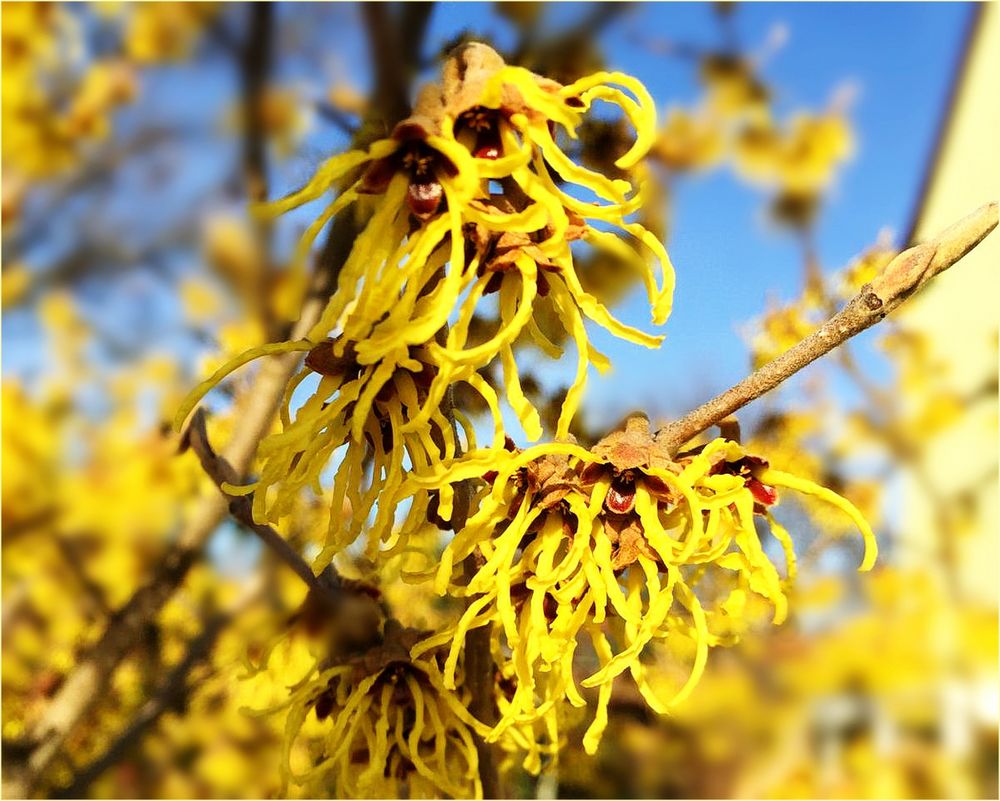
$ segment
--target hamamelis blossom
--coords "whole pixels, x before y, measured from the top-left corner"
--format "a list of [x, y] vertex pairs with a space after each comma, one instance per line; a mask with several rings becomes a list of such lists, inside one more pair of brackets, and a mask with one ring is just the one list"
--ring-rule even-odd
[[[411, 660], [407, 650], [424, 633], [389, 623], [384, 642], [338, 665], [320, 659], [303, 679], [293, 686], [289, 699], [277, 707], [255, 713], [267, 715], [287, 708], [282, 765], [282, 779], [343, 798], [456, 797], [483, 797], [473, 732], [486, 730], [466, 709], [470, 696], [458, 675], [458, 692], [444, 687], [436, 657], [432, 653], [419, 660]], [[310, 715], [323, 725], [323, 748], [308, 768], [299, 771], [291, 763], [292, 750]]]
[[[371, 214], [340, 271], [336, 291], [320, 319], [303, 340], [263, 346], [231, 360], [191, 394], [177, 416], [181, 421], [202, 396], [234, 369], [264, 354], [309, 350], [306, 368], [291, 382], [282, 410], [283, 431], [262, 441], [257, 455], [264, 460], [258, 481], [229, 492], [254, 492], [254, 519], [275, 522], [288, 513], [298, 492], [310, 486], [320, 492], [319, 476], [343, 446], [333, 488], [329, 532], [317, 569], [357, 537], [374, 514], [368, 542], [370, 556], [392, 529], [394, 506], [377, 500], [397, 487], [406, 468], [417, 470], [456, 453], [454, 433], [441, 410], [450, 387], [465, 381], [483, 397], [495, 420], [494, 448], [504, 441], [498, 396], [478, 372], [499, 357], [504, 371], [505, 394], [531, 440], [541, 437], [540, 417], [523, 392], [513, 352], [513, 341], [525, 331], [553, 358], [562, 351], [544, 337], [532, 315], [535, 298], [549, 295], [577, 351], [577, 375], [565, 398], [555, 433], [565, 437], [579, 404], [589, 366], [608, 369], [607, 359], [590, 345], [584, 323], [588, 317], [618, 336], [652, 348], [662, 340], [620, 323], [579, 283], [570, 241], [586, 241], [638, 266], [649, 294], [654, 322], [662, 323], [669, 312], [674, 274], [661, 244], [629, 216], [639, 208], [642, 193], [628, 181], [609, 178], [574, 164], [554, 140], [556, 129], [573, 138], [592, 105], [600, 100], [618, 105], [637, 129], [635, 144], [616, 162], [622, 169], [634, 167], [653, 139], [653, 106], [648, 94], [635, 80], [617, 73], [599, 73], [565, 87], [504, 63], [494, 50], [471, 44], [447, 63], [441, 85], [425, 88], [412, 116], [397, 125], [390, 138], [328, 160], [304, 189], [270, 206], [270, 213], [284, 213], [354, 176], [301, 239], [296, 261], [301, 264], [317, 234], [334, 215], [370, 195]], [[469, 328], [482, 297], [497, 292], [500, 328], [480, 344], [468, 345]], [[291, 393], [312, 370], [324, 376], [315, 391], [292, 416]], [[665, 274], [659, 286], [645, 256], [609, 229], [615, 229], [657, 257]], [[570, 185], [589, 191], [599, 200], [586, 204], [567, 192]], [[448, 508], [450, 487], [439, 489], [441, 507]], [[415, 516], [427, 510], [431, 498], [419, 498]], [[455, 311], [458, 317], [445, 336], [440, 336]], [[346, 501], [351, 521], [342, 520]], [[615, 85], [630, 88], [634, 99]]]
[[[861, 570], [871, 569], [877, 551], [871, 529], [851, 503], [823, 487], [770, 468], [763, 459], [746, 454], [737, 443], [721, 439], [673, 460], [658, 448], [644, 417], [632, 417], [623, 431], [615, 432], [590, 451], [569, 443], [544, 444], [518, 452], [483, 451], [435, 467], [434, 476], [412, 476], [406, 481], [411, 488], [485, 477], [476, 512], [445, 550], [434, 578], [437, 592], [468, 595], [470, 605], [454, 629], [433, 636], [414, 648], [413, 655], [451, 642], [443, 673], [445, 685], [450, 687], [468, 629], [495, 624], [503, 635], [516, 688], [489, 740], [499, 738], [509, 726], [538, 718], [554, 721], [555, 710], [564, 698], [577, 707], [586, 704], [572, 674], [578, 634], [587, 632], [601, 667], [581, 682], [583, 688], [598, 688], [597, 716], [584, 737], [585, 750], [594, 753], [606, 722], [612, 683], [622, 672], [630, 672], [648, 704], [660, 714], [682, 701], [694, 687], [704, 669], [709, 647], [728, 641], [710, 629], [708, 613], [693, 588], [709, 569], [734, 575], [741, 592], [759, 595], [774, 605], [774, 623], [781, 623], [789, 611], [784, 582], [764, 551], [754, 520], [762, 516], [784, 549], [789, 566], [795, 561], [790, 536], [771, 518], [768, 508], [778, 501], [776, 487], [786, 487], [827, 500], [848, 514], [862, 531], [867, 549]], [[659, 699], [646, 682], [640, 654], [654, 640], [680, 636], [692, 639], [696, 648], [690, 678], [671, 700]], [[480, 566], [468, 585], [454, 584], [456, 564], [474, 554]]]
[[[360, 171], [305, 233], [295, 260], [301, 266], [318, 232], [336, 215], [368, 194], [376, 198], [371, 215], [340, 273], [338, 290], [308, 338], [313, 341], [339, 330], [341, 342], [352, 342], [359, 364], [375, 364], [401, 346], [428, 345], [440, 368], [423, 414], [408, 425], [413, 430], [427, 422], [452, 381], [464, 379], [499, 356], [505, 362], [507, 394], [531, 440], [542, 435], [536, 414], [521, 393], [509, 346], [525, 327], [548, 354], [560, 354], [531, 323], [534, 298], [552, 292], [580, 352], [577, 375], [559, 425], [559, 434], [567, 433], [590, 363], [605, 369], [607, 361], [590, 346], [581, 320], [585, 315], [621, 338], [654, 348], [662, 339], [617, 322], [597, 299], [583, 289], [575, 270], [570, 243], [577, 239], [611, 252], [636, 267], [648, 292], [654, 324], [664, 323], [670, 311], [674, 275], [664, 248], [650, 232], [628, 218], [643, 204], [642, 189], [575, 164], [556, 142], [557, 130], [573, 139], [595, 101], [618, 105], [637, 130], [636, 141], [616, 163], [622, 169], [634, 168], [653, 142], [655, 114], [649, 93], [634, 79], [617, 73], [597, 73], [566, 87], [510, 65], [485, 45], [467, 45], [445, 67], [442, 83], [423, 90], [411, 117], [397, 125], [390, 138], [328, 160], [305, 188], [266, 208], [275, 215], [315, 199]], [[486, 342], [468, 349], [461, 328], [442, 343], [430, 343], [458, 306], [460, 318], [470, 320], [484, 295], [500, 293], [500, 329]], [[658, 260], [664, 275], [658, 284], [647, 256]], [[575, 186], [597, 199], [587, 203], [568, 190]]]
[[[367, 525], [367, 556], [372, 560], [393, 528], [395, 507], [390, 499], [409, 469], [424, 470], [441, 459], [454, 458], [459, 451], [455, 428], [439, 408], [431, 417], [430, 424], [405, 431], [405, 424], [422, 409], [436, 368], [426, 361], [426, 348], [403, 348], [375, 365], [359, 365], [350, 346], [338, 357], [337, 341], [329, 340], [309, 348], [303, 369], [289, 382], [281, 409], [281, 430], [264, 438], [256, 451], [262, 463], [257, 480], [243, 486], [224, 485], [229, 494], [254, 494], [252, 511], [256, 522], [277, 522], [291, 513], [301, 492], [311, 488], [318, 496], [324, 494], [320, 478], [332, 458], [338, 460], [330, 498], [330, 514], [325, 546], [313, 564], [319, 572], [335, 555], [358, 538]], [[181, 420], [198, 399], [243, 360], [225, 365], [193, 392], [177, 416]], [[498, 433], [502, 425], [496, 394], [477, 373], [466, 379], [492, 409]], [[319, 375], [317, 389], [293, 414], [290, 405], [293, 393], [305, 378]], [[426, 517], [431, 501], [442, 495], [450, 505], [451, 487], [434, 494], [417, 494], [410, 514]], [[452, 410], [464, 433], [466, 450], [476, 445], [473, 427], [459, 410]], [[248, 355], [277, 351], [281, 346], [266, 346]]]

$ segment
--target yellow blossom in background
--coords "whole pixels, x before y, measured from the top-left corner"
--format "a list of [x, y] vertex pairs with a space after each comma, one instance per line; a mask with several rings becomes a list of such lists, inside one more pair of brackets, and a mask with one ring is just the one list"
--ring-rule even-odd
[[337, 109], [350, 114], [363, 115], [367, 108], [368, 102], [364, 94], [351, 84], [344, 81], [340, 81], [334, 84], [329, 90], [327, 97], [330, 103]]
[[202, 33], [205, 25], [217, 14], [217, 3], [152, 2], [148, 3], [127, 4], [120, 9], [126, 16], [125, 47], [129, 57], [139, 63], [151, 63], [184, 59], [189, 55]]
[[841, 285], [840, 293], [845, 297], [852, 297], [866, 284], [882, 272], [885, 267], [896, 256], [898, 251], [886, 242], [879, 242], [864, 252], [845, 269], [840, 277]]
[[[316, 664], [294, 688], [290, 698], [279, 706], [287, 708], [284, 743], [286, 780], [317, 790], [332, 786], [335, 794], [342, 797], [399, 797], [405, 787], [418, 796], [482, 797], [477, 751], [472, 733], [484, 728], [467, 712], [468, 694], [443, 687], [439, 666], [430, 654], [422, 660], [410, 661], [408, 647], [421, 632], [405, 629], [391, 629], [382, 644], [343, 664]], [[308, 719], [310, 731], [322, 731], [321, 749], [304, 772], [291, 763], [291, 750]]]
[[817, 309], [809, 303], [793, 303], [783, 307], [777, 306], [773, 307], [756, 322], [756, 330], [750, 341], [753, 368], [756, 369], [777, 357], [809, 335], [816, 329], [817, 325], [814, 321]]
[[67, 121], [69, 131], [73, 136], [100, 139], [106, 138], [111, 130], [108, 114], [114, 107], [128, 103], [135, 99], [138, 90], [135, 73], [126, 61], [96, 61], [87, 72], [70, 109]]
[[2, 272], [2, 307], [9, 307], [17, 304], [23, 299], [30, 289], [32, 281], [30, 269], [26, 264], [13, 264], [5, 267]]
[[703, 114], [689, 113], [679, 108], [674, 108], [669, 111], [654, 148], [653, 155], [669, 168], [680, 170], [696, 170], [711, 167], [720, 161], [725, 152], [725, 139], [718, 123], [713, 119]]
[[[258, 102], [256, 112], [263, 134], [274, 146], [274, 152], [280, 158], [287, 158], [294, 153], [297, 147], [312, 128], [312, 116], [299, 91], [293, 86], [268, 85], [262, 92]], [[245, 120], [243, 106], [237, 105], [227, 111], [223, 118], [223, 125], [226, 130], [238, 135], [243, 132]]]
[[699, 67], [699, 77], [706, 91], [707, 106], [715, 113], [723, 117], [734, 118], [766, 119], [768, 111], [767, 107], [770, 99], [768, 89], [754, 73], [754, 67], [748, 60], [724, 54], [711, 54], [702, 58]]

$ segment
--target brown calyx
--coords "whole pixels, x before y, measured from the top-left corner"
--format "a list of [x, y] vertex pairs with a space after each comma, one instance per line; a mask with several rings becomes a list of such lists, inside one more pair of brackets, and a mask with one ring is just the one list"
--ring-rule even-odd
[[648, 543], [637, 515], [631, 515], [627, 517], [619, 516], [606, 517], [604, 521], [604, 531], [614, 547], [612, 554], [612, 569], [617, 572], [626, 568], [635, 562], [640, 556], [644, 556], [657, 564], [663, 565], [660, 556]]
[[[349, 659], [346, 663], [355, 667], [359, 677], [369, 676], [388, 669], [403, 666], [407, 669], [412, 669], [411, 664], [410, 651], [414, 645], [429, 636], [430, 632], [423, 630], [404, 626], [393, 618], [386, 621], [381, 641], [360, 654]], [[398, 670], [394, 673], [399, 674]]]
[[356, 360], [356, 353], [353, 343], [347, 341], [338, 347], [339, 339], [328, 338], [314, 347], [307, 353], [304, 362], [306, 367], [322, 375], [332, 377], [339, 377], [345, 380], [350, 380], [360, 375], [361, 367]]
[[[516, 269], [517, 259], [525, 255], [535, 263], [541, 272], [538, 276], [538, 294], [544, 297], [548, 292], [548, 284], [543, 272], [560, 272], [560, 267], [547, 256], [540, 247], [540, 243], [554, 236], [554, 230], [550, 225], [534, 232], [494, 231], [483, 225], [475, 223], [467, 223], [464, 232], [468, 245], [480, 260], [478, 274], [495, 273], [483, 294], [488, 294], [500, 290], [503, 274]], [[470, 205], [484, 212], [514, 213], [518, 210], [508, 197], [501, 195], [491, 195], [490, 200], [473, 200]], [[571, 222], [563, 238], [567, 241], [582, 239], [586, 235], [587, 226], [584, 220], [573, 212], [566, 210]]]
[[[404, 678], [409, 675], [426, 684], [426, 674], [412, 663], [409, 650], [420, 641], [428, 636], [430, 632], [402, 626], [396, 619], [388, 619], [380, 641], [340, 662], [353, 667], [355, 680], [360, 681], [369, 676], [379, 674], [371, 692], [376, 692], [386, 684], [395, 686], [394, 700], [398, 703], [407, 703], [410, 695]], [[315, 715], [321, 720], [330, 715], [335, 707], [335, 679], [331, 679], [326, 688], [317, 695], [313, 702]]]
[[520, 485], [519, 499], [525, 494], [530, 494], [536, 507], [545, 510], [554, 509], [572, 491], [578, 487], [577, 474], [569, 467], [570, 457], [563, 454], [546, 454], [531, 462], [519, 471], [514, 480]]
[[635, 468], [651, 467], [671, 470], [678, 472], [678, 467], [669, 456], [656, 442], [650, 430], [649, 418], [641, 413], [632, 413], [617, 428], [606, 436], [592, 448], [592, 452], [608, 462], [618, 472]]

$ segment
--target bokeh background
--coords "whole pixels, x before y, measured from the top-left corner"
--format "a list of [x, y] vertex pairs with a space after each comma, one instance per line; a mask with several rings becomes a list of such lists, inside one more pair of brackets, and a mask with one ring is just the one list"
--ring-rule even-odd
[[[602, 67], [642, 79], [658, 103], [661, 133], [647, 165], [658, 191], [643, 220], [664, 238], [677, 269], [675, 308], [660, 352], [641, 351], [593, 330], [593, 341], [613, 359], [612, 374], [591, 377], [577, 436], [591, 440], [637, 407], [659, 421], [683, 413], [797, 341], [897, 252], [996, 197], [1000, 20], [993, 4], [779, 4], [508, 3], [44, 4], [7, 2], [2, 5], [3, 761], [5, 795], [121, 797], [269, 797], [278, 791], [281, 717], [245, 714], [280, 701], [301, 656], [296, 642], [275, 651], [269, 671], [248, 669], [302, 600], [304, 589], [232, 521], [210, 520], [194, 538], [202, 496], [215, 492], [168, 426], [182, 395], [225, 358], [288, 331], [288, 261], [309, 209], [262, 229], [247, 217], [248, 202], [287, 194], [361, 131], [387, 132], [417, 84], [434, 76], [442, 54], [466, 38], [487, 41], [515, 62], [565, 82]], [[877, 570], [857, 576], [860, 545], [836, 514], [788, 500], [777, 511], [799, 543], [799, 575], [791, 619], [778, 628], [752, 616], [739, 646], [713, 651], [705, 680], [672, 719], [652, 716], [629, 686], [616, 687], [609, 732], [593, 760], [573, 745], [537, 780], [512, 769], [507, 788], [519, 797], [997, 797], [997, 271], [1000, 249], [994, 237], [888, 321], [740, 413], [743, 439], [779, 466], [819, 480], [861, 505], [880, 537]], [[585, 277], [627, 323], [646, 324], [643, 295], [613, 263], [592, 259]], [[209, 396], [210, 434], [221, 443], [235, 430], [255, 373], [248, 369]], [[518, 356], [533, 374], [525, 386], [551, 415], [572, 375], [572, 363], [553, 365], [525, 346]], [[597, 117], [582, 138], [579, 156], [593, 165], [609, 165], [623, 140], [621, 121]], [[308, 498], [282, 533], [307, 555], [315, 546], [323, 499]], [[438, 612], [421, 589], [387, 584], [386, 596], [432, 625]], [[668, 682], [677, 668], [665, 653], [653, 668]]]

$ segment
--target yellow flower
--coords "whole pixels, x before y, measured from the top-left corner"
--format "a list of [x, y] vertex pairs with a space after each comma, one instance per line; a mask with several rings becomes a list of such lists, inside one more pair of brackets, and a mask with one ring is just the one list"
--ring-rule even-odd
[[16, 305], [22, 301], [31, 289], [32, 279], [30, 268], [25, 263], [16, 263], [8, 265], [3, 271], [0, 278], [2, 289], [2, 307], [8, 307]]
[[778, 167], [780, 182], [789, 190], [804, 192], [821, 190], [831, 181], [834, 169], [851, 155], [853, 148], [851, 130], [844, 116], [831, 112], [823, 115], [802, 114], [793, 119], [785, 141]]
[[705, 169], [718, 163], [722, 158], [726, 142], [721, 127], [716, 121], [704, 114], [693, 114], [678, 108], [672, 108], [668, 114], [653, 151], [653, 155], [669, 168], [680, 171]]
[[[179, 425], [202, 396], [237, 367], [263, 354], [308, 350], [305, 365], [288, 385], [281, 409], [282, 430], [263, 439], [256, 454], [263, 460], [258, 480], [243, 486], [223, 485], [232, 495], [254, 493], [253, 514], [257, 522], [277, 522], [292, 513], [302, 492], [311, 489], [318, 497], [324, 493], [319, 479], [332, 458], [339, 460], [334, 478], [326, 542], [313, 567], [318, 571], [366, 529], [368, 558], [375, 559], [383, 543], [388, 553], [401, 541], [392, 535], [395, 507], [394, 493], [405, 477], [407, 460], [413, 469], [424, 470], [440, 460], [454, 458], [457, 452], [457, 433], [441, 409], [435, 409], [430, 423], [412, 432], [405, 425], [422, 407], [435, 370], [423, 349], [402, 348], [376, 365], [359, 365], [351, 343], [330, 339], [315, 346], [306, 340], [258, 347], [224, 365], [190, 394], [174, 420]], [[495, 392], [476, 374], [468, 381], [494, 411], [496, 428], [502, 440], [502, 422]], [[434, 521], [436, 497], [422, 492], [409, 511], [411, 519]], [[310, 376], [320, 377], [314, 393], [292, 414], [292, 398], [298, 387]], [[474, 430], [463, 414], [455, 410], [468, 449], [477, 447]], [[448, 486], [439, 494], [450, 515], [452, 489]], [[343, 509], [349, 509], [349, 522], [344, 519]]]
[[[398, 125], [390, 138], [328, 160], [302, 190], [266, 207], [265, 214], [279, 214], [317, 198], [345, 179], [348, 184], [306, 232], [293, 259], [298, 274], [314, 240], [327, 221], [366, 195], [376, 195], [371, 215], [340, 272], [338, 290], [308, 338], [315, 342], [335, 330], [354, 345], [360, 364], [375, 364], [400, 347], [428, 345], [440, 368], [425, 411], [408, 425], [411, 431], [425, 424], [448, 388], [500, 356], [504, 363], [508, 396], [531, 440], [541, 436], [538, 415], [521, 393], [509, 345], [526, 329], [553, 357], [561, 353], [531, 322], [534, 298], [551, 293], [580, 352], [577, 373], [557, 434], [566, 434], [591, 364], [606, 370], [606, 360], [590, 346], [583, 323], [584, 315], [620, 337], [653, 348], [663, 340], [621, 324], [582, 286], [574, 268], [570, 242], [577, 239], [611, 252], [637, 267], [648, 292], [654, 323], [664, 323], [670, 308], [674, 275], [664, 248], [649, 231], [627, 218], [641, 207], [644, 195], [627, 181], [611, 179], [573, 163], [556, 143], [553, 131], [560, 125], [572, 139], [595, 101], [617, 104], [637, 128], [636, 142], [615, 164], [624, 169], [634, 168], [654, 138], [654, 110], [648, 94], [634, 79], [615, 73], [600, 73], [564, 87], [505, 63], [484, 45], [469, 45], [447, 65], [441, 85], [424, 89], [412, 116]], [[482, 345], [466, 348], [467, 325], [483, 295], [500, 292], [501, 324], [495, 335]], [[616, 228], [654, 255], [665, 273], [659, 286], [646, 257], [606, 228]], [[446, 343], [430, 343], [458, 306], [460, 321]], [[557, 184], [558, 180], [589, 190], [599, 202], [587, 203]], [[637, 100], [613, 85], [629, 87]]]
[[898, 253], [888, 240], [888, 236], [884, 237], [880, 236], [880, 241], [861, 254], [858, 258], [851, 262], [843, 272], [840, 279], [840, 291], [843, 296], [849, 298], [859, 292], [864, 285], [872, 281], [892, 260]]
[[[470, 697], [459, 676], [458, 689], [445, 689], [435, 655], [411, 661], [408, 648], [423, 632], [389, 626], [384, 642], [360, 656], [333, 667], [321, 661], [294, 687], [290, 698], [278, 707], [257, 715], [288, 708], [285, 726], [283, 769], [285, 779], [343, 797], [393, 798], [408, 795], [419, 797], [448, 795], [456, 798], [483, 797], [473, 732], [487, 731], [466, 709]], [[322, 733], [323, 748], [305, 771], [298, 771], [291, 764], [291, 751], [309, 716], [316, 718]]]
[[752, 64], [746, 58], [719, 53], [713, 53], [703, 58], [700, 65], [700, 78], [706, 89], [708, 106], [714, 112], [726, 118], [760, 117], [766, 114], [770, 92], [754, 73]]
[[126, 52], [131, 59], [140, 63], [150, 63], [181, 60], [189, 56], [205, 26], [217, 14], [218, 4], [214, 3], [159, 2], [155, 3], [140, 3], [127, 7], [128, 19], [124, 36]]
[[832, 179], [836, 168], [851, 155], [853, 148], [851, 131], [846, 119], [838, 112], [831, 111], [824, 114], [798, 113], [784, 129], [777, 127], [769, 121], [758, 121], [744, 127], [737, 135], [734, 152], [735, 165], [748, 179], [758, 183], [775, 185], [785, 194], [802, 197], [816, 195], [826, 188]]
[[[298, 275], [314, 239], [333, 216], [367, 196], [372, 212], [339, 273], [338, 286], [320, 319], [303, 340], [262, 346], [231, 360], [193, 391], [178, 413], [178, 424], [208, 390], [236, 368], [262, 355], [309, 350], [306, 368], [291, 382], [283, 406], [283, 431], [263, 441], [257, 453], [264, 461], [258, 482], [231, 492], [254, 492], [254, 519], [276, 521], [290, 511], [297, 495], [310, 486], [320, 493], [319, 476], [340, 448], [327, 541], [317, 567], [356, 539], [378, 503], [368, 538], [368, 556], [407, 544], [393, 535], [394, 493], [404, 478], [404, 461], [416, 472], [457, 454], [455, 433], [441, 410], [450, 387], [463, 381], [482, 396], [495, 421], [494, 449], [505, 442], [498, 398], [478, 372], [498, 357], [503, 365], [506, 396], [531, 440], [541, 437], [539, 414], [523, 393], [513, 353], [513, 341], [525, 330], [553, 358], [562, 353], [533, 322], [533, 302], [540, 294], [550, 298], [578, 349], [576, 378], [563, 403], [555, 434], [565, 437], [577, 409], [590, 365], [607, 370], [608, 360], [588, 343], [585, 316], [622, 338], [653, 348], [663, 339], [621, 324], [582, 286], [574, 268], [571, 240], [580, 239], [638, 266], [649, 294], [654, 322], [662, 323], [670, 310], [673, 276], [664, 248], [644, 227], [626, 219], [641, 206], [642, 192], [623, 179], [613, 180], [574, 164], [556, 143], [551, 126], [559, 125], [573, 138], [591, 106], [600, 100], [618, 105], [637, 128], [636, 142], [616, 163], [621, 169], [634, 168], [654, 137], [652, 100], [636, 80], [616, 73], [600, 73], [565, 87], [505, 64], [490, 48], [472, 44], [448, 63], [441, 85], [425, 88], [411, 117], [397, 125], [390, 138], [329, 159], [303, 189], [262, 209], [276, 215], [315, 199], [337, 184], [345, 187], [302, 237], [294, 261]], [[500, 328], [480, 344], [467, 346], [470, 325], [483, 294], [499, 293]], [[418, 521], [451, 515], [451, 488], [418, 497], [409, 515]], [[608, 228], [616, 228], [654, 253], [665, 273], [659, 287], [649, 263]], [[312, 371], [324, 377], [292, 420], [291, 394]], [[556, 184], [557, 179], [591, 190], [604, 203], [585, 203]], [[470, 426], [459, 415], [469, 448], [475, 447]], [[351, 524], [341, 525], [345, 498], [351, 508]], [[457, 318], [445, 337], [440, 334], [457, 308]], [[492, 183], [501, 185], [502, 195], [491, 193]], [[614, 85], [629, 87], [635, 100]]]
[[[597, 714], [583, 741], [586, 751], [594, 753], [606, 722], [612, 682], [629, 670], [647, 703], [662, 714], [690, 694], [704, 668], [709, 647], [732, 641], [728, 631], [716, 632], [694, 586], [709, 572], [734, 576], [739, 588], [720, 603], [729, 618], [742, 614], [741, 596], [751, 592], [771, 602], [777, 624], [788, 615], [785, 582], [765, 554], [755, 526], [755, 516], [762, 516], [786, 552], [788, 581], [795, 575], [791, 537], [767, 511], [777, 500], [776, 487], [788, 487], [823, 499], [842, 509], [864, 533], [866, 549], [862, 570], [871, 568], [877, 551], [871, 529], [850, 502], [811, 482], [769, 468], [764, 460], [746, 454], [736, 443], [721, 439], [672, 460], [659, 450], [644, 418], [632, 417], [623, 431], [615, 432], [589, 451], [570, 443], [549, 443], [518, 452], [486, 450], [434, 466], [427, 474], [412, 474], [403, 492], [485, 477], [475, 512], [445, 550], [434, 577], [437, 592], [470, 597], [467, 609], [454, 628], [434, 635], [412, 649], [413, 655], [451, 643], [443, 671], [445, 686], [452, 686], [466, 631], [495, 624], [506, 643], [516, 688], [499, 723], [486, 739], [496, 740], [515, 724], [541, 718], [555, 731], [557, 707], [564, 698], [577, 707], [585, 704], [572, 674], [578, 633], [588, 632], [600, 667], [580, 684], [599, 689]], [[690, 678], [671, 700], [664, 703], [647, 685], [640, 655], [653, 640], [679, 637], [694, 642]], [[480, 568], [467, 585], [453, 585], [456, 564], [475, 553]]]
[[808, 318], [812, 310], [807, 302], [798, 302], [782, 307], [773, 307], [766, 312], [757, 323], [758, 330], [751, 339], [750, 346], [754, 370], [780, 355], [808, 336], [817, 328], [817, 324]]

